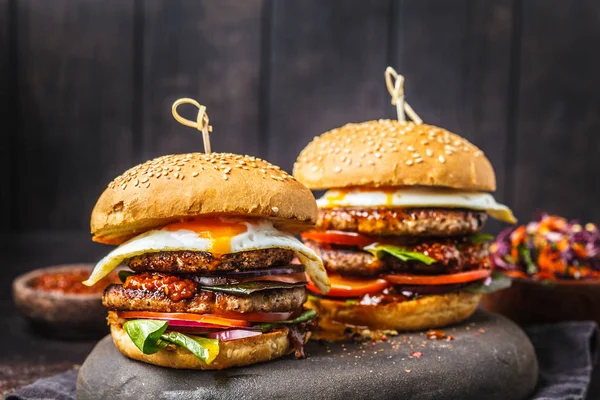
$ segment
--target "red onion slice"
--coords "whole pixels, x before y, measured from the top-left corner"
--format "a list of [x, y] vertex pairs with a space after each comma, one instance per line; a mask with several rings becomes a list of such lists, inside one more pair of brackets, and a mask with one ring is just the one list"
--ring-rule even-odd
[[[191, 328], [227, 329], [229, 327], [225, 326], [217, 325], [189, 320], [177, 320], [164, 318], [168, 323], [169, 328], [176, 328], [180, 327]], [[160, 318], [152, 318], [155, 319], [162, 319]]]
[[261, 335], [262, 333], [258, 331], [245, 330], [239, 329], [234, 329], [232, 330], [227, 330], [208, 334], [207, 337], [220, 340], [221, 341], [228, 341], [246, 338]]
[[246, 282], [255, 281], [273, 281], [287, 283], [301, 283], [307, 281], [303, 272], [290, 272], [292, 273], [278, 274], [274, 274], [240, 277], [231, 278], [230, 276], [193, 276], [192, 279], [200, 285], [203, 286], [210, 286], [233, 285]]

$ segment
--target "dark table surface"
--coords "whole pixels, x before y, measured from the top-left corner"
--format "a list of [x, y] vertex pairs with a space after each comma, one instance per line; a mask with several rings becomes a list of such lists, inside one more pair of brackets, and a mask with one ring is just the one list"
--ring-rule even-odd
[[0, 332], [0, 343], [2, 343], [2, 350], [0, 354], [0, 395], [4, 395], [15, 388], [33, 382], [39, 378], [49, 376], [69, 369], [81, 364], [97, 342], [97, 339], [91, 339], [72, 341], [61, 340], [44, 337], [34, 331], [14, 307], [11, 302], [3, 301], [0, 307], [3, 317], [4, 327]]
[[[86, 357], [100, 338], [74, 341], [65, 341], [42, 336], [35, 332], [14, 306], [11, 297], [11, 282], [17, 275], [37, 268], [66, 263], [92, 262], [100, 258], [106, 251], [106, 247], [91, 242], [88, 237], [77, 233], [60, 235], [39, 233], [18, 236], [20, 237], [0, 235], [0, 251], [4, 257], [1, 267], [4, 275], [0, 278], [0, 310], [3, 322], [0, 332], [0, 342], [2, 346], [0, 353], [0, 394], [3, 395], [15, 388], [32, 382], [42, 377], [50, 376], [82, 364]], [[600, 398], [600, 368], [596, 368], [588, 397], [590, 399]]]

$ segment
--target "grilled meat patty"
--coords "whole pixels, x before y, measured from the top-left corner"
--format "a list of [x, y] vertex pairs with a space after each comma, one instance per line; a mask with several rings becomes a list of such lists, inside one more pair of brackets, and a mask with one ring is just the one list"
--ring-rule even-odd
[[148, 253], [128, 259], [124, 262], [133, 270], [137, 272], [146, 271], [151, 271], [169, 273], [177, 273], [222, 272], [237, 272], [250, 269], [258, 269], [286, 265], [290, 263], [294, 257], [294, 252], [287, 249], [272, 248], [266, 249], [218, 255], [207, 252], [179, 251]]
[[305, 287], [295, 287], [288, 289], [274, 289], [255, 292], [247, 296], [230, 294], [205, 290], [196, 290], [191, 297], [181, 299], [176, 301], [163, 291], [150, 291], [139, 289], [125, 288], [121, 285], [112, 284], [106, 289], [102, 299], [104, 306], [110, 310], [123, 311], [183, 312], [201, 314], [226, 313], [277, 312], [287, 312], [294, 311], [302, 307], [307, 298]]
[[306, 239], [305, 244], [316, 252], [321, 257], [328, 272], [337, 273], [344, 275], [371, 276], [392, 272], [422, 274], [446, 274], [491, 267], [487, 244], [473, 244], [463, 238], [459, 239], [445, 238], [420, 242], [411, 244], [405, 243], [402, 247], [409, 251], [420, 252], [436, 260], [434, 264], [429, 265], [416, 261], [403, 261], [391, 255], [385, 255], [381, 260], [358, 247], [321, 243]]
[[335, 208], [331, 209], [319, 209], [318, 220], [315, 230], [333, 230], [355, 232], [368, 235], [385, 236], [457, 236], [473, 234], [481, 230], [487, 218], [487, 213], [478, 211], [455, 209], [392, 209], [384, 208], [370, 209], [348, 208]]

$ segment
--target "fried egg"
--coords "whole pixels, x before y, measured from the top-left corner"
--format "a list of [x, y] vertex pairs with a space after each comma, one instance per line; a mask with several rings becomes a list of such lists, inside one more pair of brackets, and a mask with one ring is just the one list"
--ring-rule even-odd
[[328, 277], [322, 262], [315, 252], [306, 246], [291, 234], [282, 232], [273, 227], [271, 222], [264, 220], [248, 221], [219, 218], [212, 218], [171, 224], [157, 230], [151, 230], [129, 240], [112, 251], [97, 263], [89, 278], [82, 283], [89, 286], [93, 285], [108, 274], [127, 259], [147, 253], [169, 251], [196, 251], [209, 252], [220, 255], [241, 252], [273, 248], [291, 249], [306, 268], [306, 272], [312, 280], [323, 293], [328, 293], [330, 284]]
[[346, 207], [387, 207], [410, 208], [421, 207], [460, 208], [484, 211], [494, 218], [509, 223], [516, 223], [517, 221], [512, 212], [507, 206], [497, 203], [491, 194], [483, 192], [467, 192], [441, 188], [407, 187], [408, 188], [372, 189], [328, 190], [323, 197], [317, 200], [317, 204], [321, 208]]

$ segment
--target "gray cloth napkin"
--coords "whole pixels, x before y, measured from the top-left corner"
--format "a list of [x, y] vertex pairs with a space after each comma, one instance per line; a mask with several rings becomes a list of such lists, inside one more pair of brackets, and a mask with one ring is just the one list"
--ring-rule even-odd
[[[597, 360], [598, 326], [593, 322], [569, 322], [557, 324], [531, 327], [525, 329], [535, 348], [539, 363], [540, 371], [537, 388], [531, 399], [542, 400], [577, 400], [600, 395], [588, 393], [593, 369]], [[41, 379], [29, 385], [18, 389], [7, 397], [7, 400], [40, 400], [45, 399], [74, 400], [76, 382], [78, 370], [71, 370], [52, 377]]]
[[[565, 322], [556, 324], [530, 327], [525, 329], [535, 348], [540, 370], [537, 389], [533, 399], [563, 399], [568, 400], [585, 399], [589, 388], [593, 370], [598, 358], [598, 325], [594, 322]], [[590, 394], [590, 398], [597, 398], [598, 394]]]
[[74, 369], [46, 378], [42, 378], [31, 384], [18, 389], [9, 395], [6, 399], [17, 400], [47, 400], [51, 399], [56, 400], [72, 400], [76, 399], [76, 381], [79, 370]]

